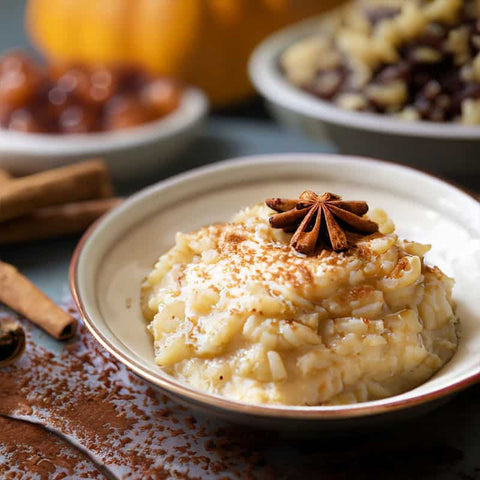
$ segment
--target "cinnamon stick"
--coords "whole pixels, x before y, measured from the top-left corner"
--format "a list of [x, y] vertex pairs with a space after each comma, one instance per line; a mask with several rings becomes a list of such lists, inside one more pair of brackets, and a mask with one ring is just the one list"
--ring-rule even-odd
[[24, 276], [13, 266], [7, 263], [0, 261], [0, 302], [21, 314], [36, 324], [54, 337], [61, 340], [69, 338], [75, 334], [77, 322], [73, 317], [60, 308], [28, 279]]
[[74, 234], [82, 232], [92, 223], [112, 208], [121, 203], [122, 199], [118, 198], [105, 198], [107, 199], [92, 200], [57, 206], [46, 207], [35, 211], [28, 215], [3, 222], [0, 226], [0, 245], [5, 244], [18, 243], [51, 238]]
[[13, 363], [21, 357], [25, 349], [25, 334], [21, 325], [9, 318], [0, 318], [0, 368], [4, 367]]
[[0, 169], [0, 184], [6, 183], [12, 179], [11, 175], [5, 170], [1, 168]]
[[27, 214], [37, 209], [48, 206], [98, 198], [110, 197], [113, 193], [106, 164], [99, 160], [92, 160], [43, 172], [12, 180], [5, 183], [0, 190], [0, 222]]

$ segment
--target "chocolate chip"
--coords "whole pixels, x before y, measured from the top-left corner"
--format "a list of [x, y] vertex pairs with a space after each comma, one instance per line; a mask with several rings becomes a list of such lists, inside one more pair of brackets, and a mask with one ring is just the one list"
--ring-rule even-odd
[[437, 50], [441, 50], [445, 39], [447, 34], [445, 27], [439, 24], [429, 24], [425, 29], [424, 33], [419, 37], [416, 43], [417, 46], [427, 46]]
[[480, 84], [471, 82], [471, 83], [466, 84], [463, 90], [462, 95], [463, 98], [472, 98], [476, 99], [480, 98]]
[[413, 105], [414, 107], [422, 118], [426, 118], [428, 117], [431, 106], [431, 102], [428, 101], [424, 96], [420, 95], [416, 98], [416, 99]]
[[404, 80], [408, 81], [411, 71], [411, 64], [402, 60], [400, 63], [392, 65], [388, 65], [384, 67], [377, 73], [376, 80], [379, 83], [387, 83], [393, 80]]
[[312, 89], [314, 93], [322, 98], [326, 99], [330, 99], [334, 97], [337, 93], [344, 79], [344, 71], [338, 70], [320, 72], [317, 76], [313, 85]]
[[430, 110], [428, 119], [435, 122], [440, 122], [445, 121], [445, 111], [443, 108], [439, 107], [435, 107]]
[[375, 8], [369, 8], [365, 9], [365, 15], [368, 20], [373, 27], [382, 21], [390, 19], [396, 16], [400, 12], [399, 8], [384, 6]]
[[441, 92], [441, 88], [439, 84], [436, 80], [430, 80], [425, 86], [422, 90], [422, 93], [427, 100], [432, 100], [436, 98]]

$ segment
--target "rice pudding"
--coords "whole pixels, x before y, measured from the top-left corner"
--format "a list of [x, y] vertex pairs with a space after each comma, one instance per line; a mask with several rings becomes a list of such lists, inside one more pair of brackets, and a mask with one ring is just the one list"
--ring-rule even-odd
[[370, 220], [378, 223], [379, 231], [368, 235], [347, 234], [349, 245], [346, 250], [318, 249], [314, 255], [301, 254], [291, 246], [292, 233], [272, 228], [269, 219], [275, 211], [263, 204], [241, 210], [230, 223], [212, 225], [191, 233], [177, 233], [174, 247], [160, 257], [142, 287], [142, 308], [154, 341], [156, 363], [167, 373], [197, 389], [247, 403], [263, 404], [306, 405], [346, 404], [383, 398], [404, 392], [425, 382], [451, 358], [457, 347], [456, 318], [451, 294], [454, 281], [438, 269], [425, 265], [424, 256], [431, 246], [399, 239], [394, 232], [394, 225], [382, 210], [370, 212]]

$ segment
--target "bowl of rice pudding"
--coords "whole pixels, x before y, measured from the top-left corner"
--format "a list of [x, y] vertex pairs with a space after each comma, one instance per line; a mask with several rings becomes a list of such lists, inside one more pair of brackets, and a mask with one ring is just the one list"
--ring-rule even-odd
[[478, 28], [480, 13], [477, 0], [352, 0], [334, 11], [287, 28], [266, 39], [252, 55], [249, 68], [252, 82], [265, 99], [273, 114], [280, 122], [323, 140], [328, 139], [343, 153], [364, 155], [407, 163], [432, 170], [461, 174], [480, 174], [480, 164], [477, 159], [480, 124], [480, 39]]
[[407, 167], [367, 159], [320, 155], [287, 154], [246, 158], [197, 169], [144, 190], [105, 217], [83, 237], [72, 260], [71, 279], [72, 292], [88, 328], [105, 348], [144, 379], [187, 406], [231, 421], [285, 430], [311, 430], [370, 425], [378, 420], [397, 419], [425, 411], [446, 400], [453, 393], [479, 380], [480, 363], [475, 352], [480, 346], [478, 278], [480, 262], [480, 205], [472, 196], [436, 178]]

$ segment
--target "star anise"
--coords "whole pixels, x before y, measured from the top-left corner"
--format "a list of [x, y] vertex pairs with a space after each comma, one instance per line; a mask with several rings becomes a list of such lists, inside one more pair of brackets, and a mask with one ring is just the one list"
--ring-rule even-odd
[[320, 196], [312, 191], [308, 190], [302, 193], [297, 200], [290, 199], [274, 198], [267, 199], [265, 203], [278, 213], [270, 217], [269, 222], [273, 228], [281, 228], [287, 232], [294, 232], [289, 244], [299, 252], [310, 256], [315, 252], [317, 245], [322, 238], [329, 242], [334, 251], [344, 251], [350, 246], [345, 230], [362, 234], [371, 234], [378, 231], [378, 225], [362, 216], [368, 211], [368, 204], [363, 201], [343, 201], [340, 196], [327, 192]]

